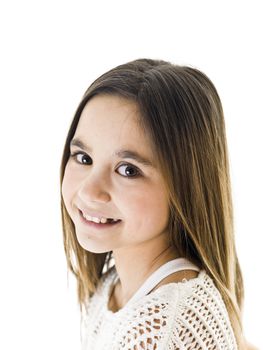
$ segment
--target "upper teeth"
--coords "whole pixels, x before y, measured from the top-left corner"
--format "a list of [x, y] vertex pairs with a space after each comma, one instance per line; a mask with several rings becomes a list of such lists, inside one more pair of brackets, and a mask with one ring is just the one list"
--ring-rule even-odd
[[[88, 220], [88, 221], [92, 221], [98, 223], [105, 223], [109, 220], [107, 218], [103, 218], [102, 216], [102, 218], [92, 217], [88, 215], [83, 213], [84, 218]], [[117, 219], [113, 219], [114, 222], [119, 220]]]

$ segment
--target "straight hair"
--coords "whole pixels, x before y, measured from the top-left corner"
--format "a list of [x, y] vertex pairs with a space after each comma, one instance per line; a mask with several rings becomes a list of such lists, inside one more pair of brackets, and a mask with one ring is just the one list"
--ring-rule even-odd
[[[102, 75], [92, 83], [83, 96], [76, 111], [69, 129], [64, 148], [60, 170], [60, 179], [61, 189], [66, 165], [70, 154], [70, 142], [74, 136], [83, 108], [93, 96], [104, 94], [122, 97], [135, 102], [139, 108], [140, 126], [148, 135], [155, 155], [166, 183], [166, 188], [169, 195], [169, 237], [176, 253], [204, 269], [213, 280], [222, 297], [227, 309], [239, 348], [243, 350], [244, 343], [242, 320], [242, 313], [244, 294], [242, 274], [236, 251], [233, 222], [233, 213], [228, 153], [224, 117], [221, 101], [215, 87], [209, 78], [199, 70], [193, 67], [176, 65], [162, 60], [138, 59], [118, 66]], [[78, 299], [81, 310], [88, 305], [89, 299], [95, 292], [101, 277], [111, 271], [110, 263], [113, 251], [99, 254], [87, 251], [80, 246], [76, 237], [74, 225], [65, 207], [61, 193], [61, 206], [64, 246], [68, 267], [77, 279]]]

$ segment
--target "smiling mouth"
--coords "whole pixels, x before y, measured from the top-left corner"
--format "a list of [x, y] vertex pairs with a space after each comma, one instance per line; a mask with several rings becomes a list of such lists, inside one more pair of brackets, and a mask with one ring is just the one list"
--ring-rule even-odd
[[82, 221], [91, 227], [101, 228], [106, 227], [104, 228], [108, 227], [113, 226], [121, 222], [123, 220], [117, 219], [119, 220], [115, 221], [112, 219], [107, 219], [107, 222], [105, 223], [97, 222], [90, 220], [86, 219], [83, 215], [82, 211], [80, 210], [79, 209], [79, 213]]

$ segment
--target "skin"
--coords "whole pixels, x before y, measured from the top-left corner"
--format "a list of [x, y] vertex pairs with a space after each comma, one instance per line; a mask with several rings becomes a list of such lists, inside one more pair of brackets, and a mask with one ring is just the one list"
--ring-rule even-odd
[[[87, 153], [78, 146], [71, 146], [71, 153], [82, 152], [87, 156], [80, 155], [76, 158], [70, 157], [66, 167], [62, 187], [62, 195], [67, 210], [75, 226], [77, 239], [83, 248], [94, 253], [113, 251], [116, 269], [119, 276], [119, 281], [113, 291], [109, 307], [116, 310], [123, 307], [148, 277], [163, 264], [178, 257], [169, 243], [167, 228], [169, 216], [168, 198], [164, 187], [165, 183], [157, 164], [146, 134], [142, 132], [138, 124], [139, 114], [136, 103], [120, 97], [105, 95], [99, 95], [94, 97], [88, 102], [83, 110], [73, 139], [78, 137], [91, 149]], [[85, 208], [107, 214], [107, 217], [123, 220], [120, 224], [101, 230], [88, 227], [81, 222], [78, 208]], [[153, 167], [145, 166], [132, 159], [122, 159], [113, 155], [115, 151], [122, 148], [136, 151], [141, 155], [153, 162]], [[168, 276], [156, 288], [163, 284], [187, 277], [196, 276], [196, 271], [185, 271]], [[139, 169], [140, 177], [129, 177], [132, 165], [132, 175]], [[85, 163], [85, 159], [90, 161], [89, 165]]]

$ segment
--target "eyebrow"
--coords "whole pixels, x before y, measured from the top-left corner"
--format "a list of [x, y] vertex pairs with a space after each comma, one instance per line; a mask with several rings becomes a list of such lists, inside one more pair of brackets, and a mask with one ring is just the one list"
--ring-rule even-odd
[[[121, 158], [127, 158], [135, 160], [145, 166], [150, 167], [155, 167], [153, 163], [148, 159], [140, 155], [138, 152], [130, 150], [121, 149], [114, 152], [113, 155], [118, 157]], [[82, 149], [87, 152], [90, 152], [90, 148], [86, 145], [79, 139], [77, 137], [70, 142], [70, 147], [72, 146], [76, 146]]]

